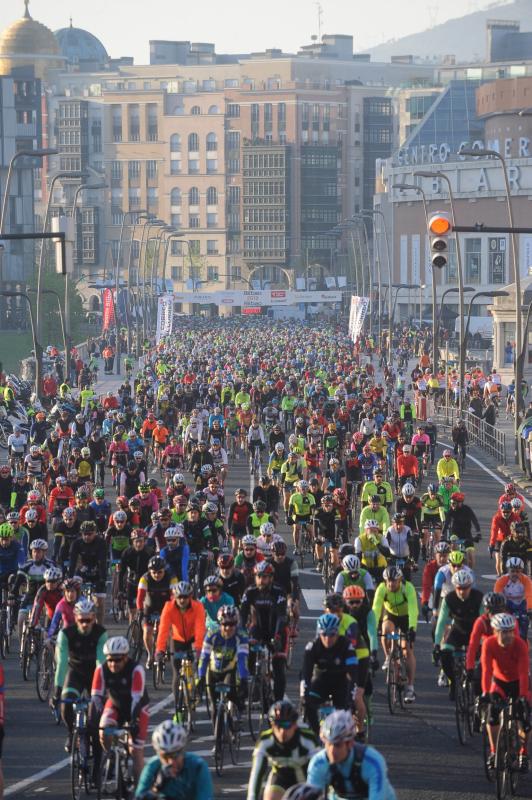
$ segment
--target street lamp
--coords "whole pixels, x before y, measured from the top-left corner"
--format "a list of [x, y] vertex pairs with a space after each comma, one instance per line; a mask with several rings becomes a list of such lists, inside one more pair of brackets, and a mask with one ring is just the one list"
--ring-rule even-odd
[[401, 283], [403, 284], [394, 284], [393, 286], [396, 290], [392, 310], [392, 319], [395, 319], [395, 311], [399, 292], [403, 289], [407, 289], [410, 290], [419, 288], [419, 284], [407, 284]]
[[135, 238], [136, 227], [140, 219], [144, 219], [147, 215], [147, 211], [143, 209], [139, 209], [134, 212], [136, 216], [132, 229], [131, 238], [129, 244], [129, 252], [127, 268], [127, 296], [125, 304], [125, 311], [127, 331], [127, 341], [128, 355], [131, 354], [132, 344], [132, 327], [130, 323], [129, 312], [129, 308], [130, 298], [135, 298], [131, 287], [131, 270], [133, 251], [133, 242], [136, 241]]
[[[442, 321], [443, 307], [445, 298], [448, 294], [460, 292], [458, 287], [450, 287], [443, 292], [440, 303], [440, 307], [438, 315], [437, 325], [438, 329], [438, 337], [439, 335], [439, 330], [441, 327]], [[463, 290], [464, 294], [466, 293], [475, 292], [474, 287], [466, 286]]]
[[374, 209], [363, 209], [363, 213], [370, 213], [373, 215], [378, 215], [382, 221], [386, 247], [388, 275], [388, 307], [389, 329], [389, 341], [388, 345], [389, 353], [388, 363], [391, 364], [392, 356], [392, 324], [391, 320], [392, 316], [391, 312], [392, 306], [392, 275], [389, 240], [386, 219], [385, 215], [381, 209], [372, 208]]
[[[522, 301], [521, 288], [521, 279], [517, 257], [517, 249], [516, 234], [512, 231], [510, 238], [512, 245], [512, 252], [516, 298], [515, 307], [515, 322], [516, 344], [515, 371], [516, 399], [514, 422], [515, 448], [514, 452], [516, 463], [518, 462], [518, 450], [517, 446], [521, 404], [521, 395], [517, 387], [521, 387], [522, 379], [522, 365], [517, 355], [517, 351], [522, 341], [522, 318], [521, 305]], [[493, 149], [474, 149], [462, 148], [458, 154], [470, 157], [485, 157], [498, 159], [502, 166], [510, 227], [514, 229], [514, 219], [510, 188], [505, 158], [497, 151]]]
[[[66, 323], [66, 309], [64, 314], [59, 294], [55, 290], [47, 289], [42, 289], [42, 294], [46, 294], [54, 296], [57, 299], [62, 335], [65, 353], [65, 376], [68, 376], [69, 364], [69, 343], [67, 338]], [[36, 289], [29, 288], [27, 293], [36, 293]]]
[[54, 148], [41, 148], [43, 149], [27, 150], [22, 150], [15, 153], [10, 160], [4, 193], [0, 221], [0, 233], [4, 233], [6, 219], [8, 198], [10, 193], [10, 187], [14, 165], [17, 159], [25, 156], [43, 159], [44, 158], [51, 155], [56, 155], [60, 152]]
[[472, 310], [474, 300], [479, 297], [487, 297], [492, 298], [501, 297], [505, 297], [509, 295], [508, 291], [502, 290], [493, 290], [491, 291], [488, 290], [476, 292], [471, 298], [469, 304], [464, 336], [465, 337], [464, 344], [464, 350], [466, 350], [467, 345], [467, 341]]
[[[463, 274], [461, 252], [459, 236], [455, 234], [456, 245], [457, 265], [459, 296], [459, 314], [460, 336], [459, 371], [459, 412], [461, 413], [462, 407], [464, 384], [464, 377], [465, 373], [464, 364], [463, 340], [464, 334], [464, 306], [463, 283]], [[456, 223], [454, 197], [451, 182], [447, 174], [441, 171], [416, 171], [413, 176], [418, 177], [433, 179], [436, 177], [446, 182], [450, 201], [452, 225], [454, 230]]]
[[369, 246], [369, 240], [366, 222], [368, 215], [361, 212], [358, 213], [353, 215], [354, 216], [350, 219], [357, 220], [362, 223], [362, 227], [364, 234], [364, 241], [368, 263], [369, 295], [370, 304], [369, 323], [369, 332], [371, 336], [373, 327], [372, 323], [374, 311], [373, 294], [373, 279], [371, 267], [371, 260]]
[[28, 304], [29, 313], [32, 336], [35, 358], [35, 393], [37, 398], [39, 398], [41, 390], [42, 370], [42, 348], [37, 339], [36, 334], [36, 330], [34, 317], [30, 299], [27, 293], [15, 291], [1, 291], [0, 295], [6, 297], [21, 297], [25, 299]]

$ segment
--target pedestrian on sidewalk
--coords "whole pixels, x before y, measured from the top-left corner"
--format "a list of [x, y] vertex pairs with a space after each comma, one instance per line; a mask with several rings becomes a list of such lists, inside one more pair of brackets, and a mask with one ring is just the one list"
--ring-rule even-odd
[[102, 354], [104, 359], [104, 372], [106, 375], [110, 375], [113, 373], [114, 355], [114, 351], [111, 345], [109, 343], [104, 349]]

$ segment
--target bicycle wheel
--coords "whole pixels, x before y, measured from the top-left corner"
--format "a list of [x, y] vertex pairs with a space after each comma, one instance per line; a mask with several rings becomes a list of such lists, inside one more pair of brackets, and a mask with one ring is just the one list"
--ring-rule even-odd
[[[101, 800], [105, 797], [114, 796], [118, 800], [122, 800], [118, 792], [118, 788], [115, 770], [115, 764], [116, 752], [112, 751], [102, 754], [100, 769], [97, 781], [97, 800]], [[120, 769], [116, 771], [120, 774]]]
[[83, 759], [80, 750], [80, 736], [78, 731], [75, 731], [73, 737], [71, 755], [71, 791], [73, 800], [79, 800], [81, 796], [81, 792], [84, 784], [84, 770]]
[[6, 619], [5, 608], [0, 613], [0, 657], [3, 659], [7, 658], [8, 648], [6, 632]]
[[406, 706], [405, 699], [405, 688], [407, 684], [406, 662], [402, 647], [399, 652], [398, 664], [397, 690], [400, 707], [404, 710]]
[[395, 656], [390, 656], [386, 675], [387, 691], [387, 698], [390, 714], [394, 715], [399, 702], [398, 680], [398, 664]]
[[511, 790], [511, 761], [510, 744], [508, 734], [508, 723], [506, 714], [503, 713], [496, 744], [495, 767], [496, 790], [498, 800], [504, 800], [509, 794]]
[[189, 736], [192, 731], [193, 727], [191, 703], [186, 682], [182, 677], [179, 684], [178, 693], [176, 704], [176, 721], [184, 727]]
[[241, 737], [240, 722], [238, 710], [232, 711], [230, 706], [227, 717], [228, 740], [231, 758], [233, 765], [238, 765], [240, 750]]
[[295, 647], [295, 643], [297, 638], [289, 628], [288, 637], [288, 649], [286, 661], [287, 669], [290, 669], [292, 664], [294, 651]]
[[53, 670], [53, 658], [52, 654], [48, 648], [43, 646], [40, 651], [36, 663], [36, 689], [38, 698], [42, 702], [47, 702], [51, 693]]
[[464, 693], [466, 701], [466, 715], [468, 732], [470, 737], [473, 737], [474, 733], [475, 707], [475, 698], [474, 689], [471, 680], [466, 680], [464, 688]]
[[459, 741], [463, 745], [465, 745], [467, 740], [467, 700], [465, 694], [463, 682], [458, 675], [455, 680], [455, 718]]
[[111, 591], [111, 611], [113, 618], [115, 622], [119, 622], [121, 617], [121, 606], [119, 598], [119, 577], [116, 568], [113, 573]]
[[8, 437], [10, 432], [6, 426], [0, 423], [0, 448], [7, 449], [8, 445]]
[[249, 685], [248, 704], [248, 726], [253, 742], [257, 739], [262, 726], [262, 720], [264, 715], [263, 704], [263, 699], [264, 695], [263, 688], [263, 680], [262, 676], [253, 676]]
[[215, 739], [214, 756], [216, 774], [220, 776], [222, 775], [224, 760], [224, 754], [226, 739], [225, 708], [223, 703], [219, 702], [216, 715], [214, 735]]
[[127, 630], [126, 637], [130, 645], [130, 654], [132, 659], [136, 661], [140, 660], [142, 653], [143, 642], [141, 625], [137, 619], [134, 619], [130, 624]]
[[32, 650], [33, 646], [31, 638], [29, 635], [25, 635], [24, 642], [22, 654], [22, 672], [24, 681], [29, 681], [31, 674]]
[[488, 769], [487, 762], [488, 758], [490, 754], [490, 747], [486, 724], [484, 720], [482, 727], [482, 753], [484, 769], [485, 775], [487, 780], [491, 783], [493, 783], [495, 779], [495, 771], [492, 769]]

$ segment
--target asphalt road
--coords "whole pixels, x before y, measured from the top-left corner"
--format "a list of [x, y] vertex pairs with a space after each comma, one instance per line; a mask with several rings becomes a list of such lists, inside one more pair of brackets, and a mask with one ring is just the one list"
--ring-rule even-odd
[[[480, 737], [476, 737], [464, 747], [459, 744], [454, 721], [454, 706], [447, 700], [447, 691], [436, 686], [436, 673], [431, 663], [431, 644], [428, 626], [420, 623], [416, 645], [418, 671], [416, 683], [417, 702], [410, 710], [390, 716], [387, 706], [382, 671], [377, 676], [374, 709], [375, 723], [372, 729], [372, 743], [379, 748], [387, 760], [392, 782], [401, 800], [432, 800], [459, 797], [463, 800], [481, 800], [495, 796], [494, 788], [486, 782], [483, 772]], [[63, 748], [65, 728], [55, 726], [47, 707], [38, 701], [34, 684], [23, 682], [16, 655], [10, 655], [4, 664], [6, 675], [7, 721], [4, 749], [4, 770], [6, 782], [6, 797], [24, 798], [50, 796], [57, 800], [65, 800], [70, 797], [69, 771]], [[502, 487], [499, 479], [468, 459], [467, 472], [463, 484], [468, 501], [479, 515], [484, 539], [478, 546], [477, 576], [479, 587], [485, 591], [493, 587], [494, 567], [487, 554], [489, 523]], [[304, 644], [314, 633], [314, 621], [320, 612], [320, 596], [314, 590], [322, 590], [321, 578], [305, 571], [300, 578], [306, 600], [302, 605], [301, 636], [289, 676], [287, 694], [297, 700], [298, 669]], [[218, 778], [212, 769], [217, 798], [245, 796], [252, 748], [251, 740], [248, 733], [242, 739], [240, 766], [226, 766], [222, 779]], [[198, 723], [189, 748], [204, 756], [212, 766], [210, 724], [200, 710]], [[231, 470], [226, 489], [229, 503], [236, 486], [251, 487], [247, 465], [240, 460]], [[153, 725], [163, 720], [168, 713], [161, 707], [168, 691], [151, 692], [149, 696], [158, 709], [153, 717]], [[532, 782], [528, 779], [520, 781], [518, 796], [532, 797]], [[110, 631], [118, 632], [118, 626], [109, 624]], [[287, 533], [287, 526], [281, 525], [281, 533]], [[414, 581], [419, 586], [419, 572]]]

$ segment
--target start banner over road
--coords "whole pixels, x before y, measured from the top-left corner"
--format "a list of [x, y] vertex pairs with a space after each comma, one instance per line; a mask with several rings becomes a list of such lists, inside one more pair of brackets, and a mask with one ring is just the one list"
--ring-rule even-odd
[[237, 306], [246, 307], [269, 306], [283, 306], [296, 305], [300, 303], [309, 303], [313, 304], [342, 302], [342, 291], [268, 290], [245, 291], [233, 290], [226, 291], [202, 292], [174, 292], [173, 297], [175, 303], [185, 303], [214, 304], [220, 306]]

